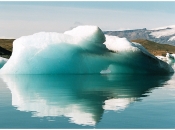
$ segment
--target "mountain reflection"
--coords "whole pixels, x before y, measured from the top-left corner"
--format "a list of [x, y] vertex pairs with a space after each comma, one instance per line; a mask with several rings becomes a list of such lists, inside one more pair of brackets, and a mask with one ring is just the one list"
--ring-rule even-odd
[[169, 80], [171, 76], [142, 75], [3, 75], [2, 78], [7, 85], [10, 90], [12, 94], [12, 105], [16, 107], [21, 111], [32, 112], [32, 117], [39, 117], [54, 116], [52, 117], [60, 116], [64, 116], [69, 118], [70, 122], [75, 123], [81, 125], [90, 125], [92, 126], [99, 122], [102, 117], [104, 110], [112, 110], [116, 111], [125, 109], [131, 103], [135, 101], [139, 100], [140, 97], [146, 96], [146, 93], [150, 92], [150, 88], [151, 89], [162, 86]]

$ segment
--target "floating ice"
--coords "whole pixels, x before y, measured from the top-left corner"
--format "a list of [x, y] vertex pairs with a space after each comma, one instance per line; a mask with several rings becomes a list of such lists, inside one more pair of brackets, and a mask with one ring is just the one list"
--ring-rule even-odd
[[169, 63], [167, 64], [171, 65], [174, 70], [175, 70], [175, 54], [173, 54], [167, 53], [165, 57], [163, 56], [155, 56], [158, 58], [163, 61]]
[[132, 43], [127, 40], [128, 39], [111, 36], [104, 35], [100, 28], [96, 26], [80, 26], [72, 30], [67, 31], [63, 34], [58, 33], [54, 32], [42, 32], [38, 33], [28, 36], [24, 36], [14, 41], [13, 46], [13, 51], [12, 55], [9, 60], [5, 65], [0, 71], [1, 74], [62, 74], [60, 73], [69, 74], [92, 74], [94, 73], [99, 74], [107, 70], [109, 70], [105, 72], [116, 73], [168, 73], [173, 72], [173, 69], [166, 63], [160, 60], [149, 53], [144, 47], [137, 43]]
[[166, 63], [170, 64], [170, 62], [175, 62], [175, 54], [173, 54], [167, 53], [165, 57], [163, 56], [155, 56], [158, 58], [163, 61], [168, 62]]
[[166, 57], [172, 60], [175, 60], [175, 54], [173, 54], [167, 53]]
[[0, 57], [0, 67], [1, 69], [4, 65], [8, 60], [8, 59]]

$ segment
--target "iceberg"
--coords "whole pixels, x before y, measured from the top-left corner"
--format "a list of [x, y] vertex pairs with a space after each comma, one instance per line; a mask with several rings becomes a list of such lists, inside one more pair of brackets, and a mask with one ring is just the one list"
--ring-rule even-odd
[[40, 32], [32, 35], [26, 36], [16, 39], [13, 43], [13, 51], [12, 55], [6, 64], [2, 68], [0, 71], [1, 74], [90, 74], [129, 73], [169, 73], [174, 72], [173, 68], [168, 64], [149, 53], [144, 47], [137, 43], [130, 42], [125, 38], [120, 38], [116, 36], [112, 36], [104, 35], [102, 31], [99, 27], [95, 26], [87, 26], [79, 26], [69, 31], [63, 33], [49, 32]]
[[173, 54], [167, 53], [165, 57], [163, 56], [155, 56], [158, 58], [163, 61], [169, 63], [167, 64], [171, 65], [172, 68], [175, 69], [175, 54]]
[[171, 60], [175, 60], [175, 54], [166, 53], [168, 54], [165, 56]]
[[166, 62], [172, 66], [173, 63], [174, 65], [175, 61], [175, 54], [173, 54], [167, 53], [166, 56], [156, 56], [157, 58], [165, 62]]

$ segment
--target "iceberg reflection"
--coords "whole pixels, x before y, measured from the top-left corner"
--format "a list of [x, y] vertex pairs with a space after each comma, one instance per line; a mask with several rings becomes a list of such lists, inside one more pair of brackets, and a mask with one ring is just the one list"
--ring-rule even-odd
[[163, 86], [171, 77], [170, 75], [166, 76], [146, 75], [126, 75], [121, 75], [3, 75], [1, 76], [5, 83], [6, 83], [12, 94], [12, 105], [16, 107], [21, 111], [32, 112], [32, 117], [45, 117], [50, 116], [54, 117], [61, 116], [68, 117], [71, 123], [75, 123], [81, 125], [89, 125], [93, 126], [100, 121], [105, 110], [122, 110], [129, 106], [129, 104], [135, 101], [139, 100], [140, 97], [147, 96], [146, 94], [153, 88]]

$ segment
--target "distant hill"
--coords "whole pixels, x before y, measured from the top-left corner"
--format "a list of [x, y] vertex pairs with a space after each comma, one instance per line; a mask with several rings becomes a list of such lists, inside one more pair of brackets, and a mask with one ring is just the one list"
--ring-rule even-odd
[[143, 46], [152, 54], [156, 56], [158, 55], [161, 56], [166, 56], [167, 51], [169, 53], [175, 53], [175, 46], [165, 44], [161, 44], [147, 40], [143, 39], [138, 39], [136, 40], [132, 40], [132, 42], [134, 42], [139, 43]]
[[12, 44], [15, 39], [0, 39], [0, 47], [4, 48], [10, 51], [12, 51], [12, 46], [13, 48]]
[[153, 41], [157, 43], [166, 44], [174, 45], [175, 47], [175, 25], [173, 25], [171, 26], [161, 27], [159, 28], [148, 30], [146, 28], [142, 29], [131, 30], [117, 31], [104, 31], [105, 34], [115, 36], [121, 37], [125, 37], [129, 40], [132, 41], [130, 40], [142, 39], [146, 39], [150, 41]]

